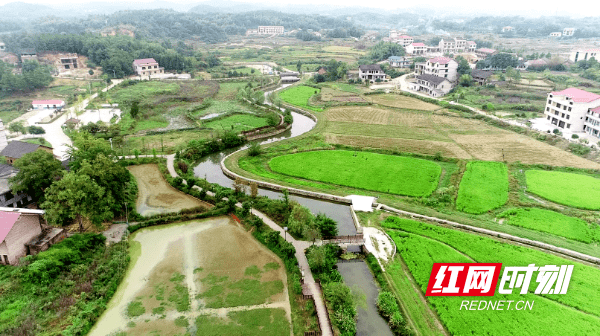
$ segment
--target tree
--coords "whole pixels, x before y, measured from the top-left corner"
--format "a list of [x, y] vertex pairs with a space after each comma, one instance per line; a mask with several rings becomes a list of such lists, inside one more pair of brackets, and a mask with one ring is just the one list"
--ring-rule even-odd
[[314, 218], [310, 210], [302, 206], [296, 202], [290, 202], [291, 204], [292, 210], [288, 219], [288, 227], [290, 231], [293, 235], [300, 236], [304, 236], [306, 230], [314, 226]]
[[506, 77], [510, 79], [509, 80], [511, 83], [520, 81], [521, 77], [520, 71], [517, 70], [511, 67], [508, 67], [506, 70]]
[[387, 59], [391, 56], [405, 56], [405, 51], [403, 47], [396, 43], [388, 42], [380, 42], [372, 47], [366, 56], [366, 58], [362, 63], [371, 63], [376, 62]]
[[44, 129], [41, 127], [32, 125], [27, 128], [27, 131], [31, 134], [44, 134], [46, 133]]
[[53, 154], [42, 150], [39, 150], [26, 154], [14, 162], [14, 166], [20, 170], [14, 177], [9, 179], [13, 193], [18, 193], [23, 192], [32, 197], [34, 201], [40, 203], [44, 201], [44, 196], [45, 190], [61, 177], [64, 170], [60, 161], [54, 158]]
[[468, 74], [464, 74], [460, 76], [459, 82], [460, 86], [464, 87], [468, 87], [472, 85], [472, 77]]
[[459, 55], [456, 59], [457, 63], [458, 61], [458, 66], [457, 71], [459, 75], [471, 74], [471, 70], [470, 66], [468, 62], [464, 57], [460, 56]]
[[103, 139], [94, 137], [90, 134], [86, 132], [82, 132], [73, 136], [73, 145], [69, 146], [68, 153], [70, 157], [70, 161], [69, 164], [70, 168], [76, 171], [81, 167], [83, 161], [93, 162], [101, 153], [108, 159], [113, 160], [117, 159], [115, 153], [111, 148], [109, 142]]
[[301, 60], [298, 60], [297, 65], [296, 63], [297, 70], [300, 74], [302, 69], [302, 64]]
[[130, 116], [134, 119], [136, 119], [139, 113], [139, 102], [137, 101], [133, 101], [130, 110]]
[[314, 222], [320, 233], [324, 237], [332, 237], [337, 236], [338, 230], [337, 223], [332, 219], [323, 214], [318, 214], [315, 218]]
[[45, 196], [45, 202], [41, 204], [41, 208], [46, 211], [46, 218], [49, 224], [58, 226], [67, 224], [71, 221], [77, 219], [80, 232], [84, 232], [83, 220], [88, 219], [95, 225], [99, 226], [104, 221], [112, 218], [113, 214], [110, 210], [110, 204], [114, 201], [111, 197], [105, 193], [104, 189], [95, 182], [87, 175], [81, 175], [73, 172], [69, 172], [60, 180], [53, 183], [47, 190]]
[[14, 133], [18, 133], [25, 134], [27, 133], [27, 130], [22, 123], [14, 122], [9, 125], [9, 130]]

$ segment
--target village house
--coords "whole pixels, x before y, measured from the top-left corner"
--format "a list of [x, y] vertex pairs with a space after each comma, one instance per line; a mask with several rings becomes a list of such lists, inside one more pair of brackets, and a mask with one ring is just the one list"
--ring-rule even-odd
[[480, 85], [485, 85], [489, 84], [490, 77], [494, 74], [493, 73], [492, 71], [480, 70], [476, 69], [471, 72], [471, 76], [474, 82], [475, 82]]
[[138, 59], [134, 60], [133, 64], [133, 68], [137, 75], [142, 76], [146, 76], [150, 77], [151, 75], [158, 74], [164, 74], [164, 68], [159, 66], [158, 62], [157, 62], [152, 58], [147, 58], [145, 59]]
[[561, 37], [562, 35], [562, 33], [560, 32], [552, 32], [548, 35], [551, 37]]
[[410, 67], [411, 61], [412, 59], [407, 57], [401, 56], [391, 56], [387, 59], [391, 67], [400, 68], [406, 68]]
[[23, 207], [30, 204], [32, 202], [32, 198], [26, 194], [22, 193], [16, 195], [11, 191], [9, 179], [13, 177], [18, 173], [18, 169], [10, 165], [4, 164], [0, 164], [0, 207], [10, 207], [12, 208]]
[[263, 35], [279, 34], [283, 34], [284, 32], [284, 27], [282, 26], [259, 26], [258, 29], [258, 34]]
[[426, 62], [420, 63], [415, 63], [415, 72], [417, 75], [426, 74], [433, 75], [445, 78], [449, 81], [453, 83], [457, 80], [457, 75], [458, 63], [452, 59], [447, 57], [435, 57], [430, 59]]
[[548, 66], [548, 61], [545, 59], [538, 59], [534, 60], [529, 60], [525, 62], [524, 61], [524, 65], [527, 67], [525, 68], [541, 68], [547, 66]]
[[577, 62], [583, 60], [587, 61], [592, 57], [599, 61], [600, 49], [575, 49], [571, 51], [570, 55], [569, 60], [573, 62]]
[[458, 38], [454, 38], [452, 39], [441, 39], [438, 45], [439, 51], [443, 54], [453, 54], [463, 52], [471, 52], [475, 51], [476, 47], [476, 43], [473, 41], [468, 41], [464, 39]]
[[414, 40], [411, 36], [405, 35], [400, 35], [402, 36], [398, 36], [394, 41], [398, 44], [404, 46], [402, 47], [406, 47], [411, 44], [412, 44]]
[[502, 28], [501, 31], [503, 32], [507, 32], [514, 31], [515, 29], [514, 27], [510, 26], [506, 26]]
[[416, 81], [409, 83], [409, 86], [411, 90], [425, 93], [433, 97], [442, 97], [452, 90], [453, 85], [447, 78], [441, 77], [435, 75], [427, 74], [424, 74], [416, 76]]
[[423, 43], [410, 43], [405, 49], [408, 55], [424, 55], [427, 51], [427, 46]]
[[38, 59], [37, 53], [33, 50], [25, 50], [21, 52], [19, 56], [21, 62], [32, 61], [37, 61]]
[[288, 83], [292, 83], [296, 82], [300, 80], [299, 75], [299, 74], [300, 73], [291, 71], [289, 72], [281, 72], [279, 73], [280, 79], [282, 84]]
[[576, 88], [568, 88], [561, 91], [549, 93], [544, 113], [547, 122], [555, 126], [560, 129], [567, 130], [574, 133], [581, 132], [586, 132], [596, 137], [600, 137], [600, 95]]
[[490, 56], [497, 54], [498, 52], [497, 50], [488, 48], [479, 48], [481, 49], [476, 49], [475, 52], [478, 58], [480, 59], [484, 59]]
[[53, 149], [49, 147], [37, 144], [14, 140], [8, 143], [6, 147], [0, 151], [0, 156], [4, 156], [8, 164], [13, 165], [14, 161], [20, 158], [26, 154], [33, 152], [37, 150], [43, 150], [52, 154], [53, 153]]
[[379, 64], [374, 64], [372, 65], [360, 65], [359, 68], [359, 78], [363, 81], [367, 80], [371, 82], [374, 82], [378, 80], [383, 80], [387, 77], [386, 76]]
[[32, 105], [33, 109], [60, 109], [64, 107], [66, 103], [62, 100], [34, 100], [33, 102], [32, 100]]
[[70, 70], [79, 68], [78, 59], [78, 57], [76, 53], [72, 53], [74, 54], [68, 54], [61, 57], [60, 58], [60, 70]]
[[564, 28], [564, 29], [562, 33], [563, 36], [573, 36], [575, 31], [575, 28]]
[[327, 73], [327, 71], [324, 67], [320, 67], [318, 71], [316, 72], [320, 75], [323, 75]]
[[25, 244], [41, 234], [44, 221], [43, 216], [45, 212], [42, 210], [38, 210], [18, 208], [0, 208], [0, 264], [9, 265], [17, 265], [20, 259], [28, 254], [27, 248]]

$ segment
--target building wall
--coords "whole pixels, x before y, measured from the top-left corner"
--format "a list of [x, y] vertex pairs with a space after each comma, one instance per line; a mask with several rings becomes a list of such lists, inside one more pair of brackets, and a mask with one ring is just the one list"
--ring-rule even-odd
[[596, 112], [588, 111], [585, 118], [584, 126], [585, 130], [584, 131], [589, 134], [598, 138], [600, 138], [600, 114]]
[[0, 194], [0, 207], [7, 207], [20, 208], [30, 204], [32, 200], [32, 198], [26, 194], [22, 193], [17, 195], [13, 195], [11, 191]]
[[600, 61], [599, 59], [600, 55], [600, 49], [596, 50], [587, 50], [583, 49], [581, 50], [575, 50], [571, 52], [569, 59], [573, 62], [577, 62], [583, 60], [587, 61], [588, 60], [593, 57], [597, 60]]
[[284, 27], [282, 26], [259, 26], [258, 29], [258, 33], [261, 34], [283, 34], [284, 32]]
[[5, 239], [8, 255], [9, 263], [12, 265], [16, 265], [21, 257], [26, 256], [27, 250], [25, 244], [26, 243], [41, 233], [40, 221], [40, 217], [36, 215], [21, 214], [18, 220], [8, 234]]
[[[564, 96], [555, 96], [551, 98], [549, 93], [544, 112], [544, 116], [548, 122], [554, 124], [558, 129], [569, 130], [573, 132], [584, 132], [584, 125], [588, 109], [600, 106], [600, 102], [598, 100], [590, 103], [578, 103], [571, 100], [566, 100]], [[559, 103], [561, 107], [557, 107]]]
[[449, 81], [453, 82], [457, 80], [457, 73], [458, 63], [454, 61], [450, 61], [448, 64], [430, 63], [429, 61], [425, 63], [424, 68], [419, 70], [420, 74], [428, 74], [435, 75], [441, 77], [447, 78]]

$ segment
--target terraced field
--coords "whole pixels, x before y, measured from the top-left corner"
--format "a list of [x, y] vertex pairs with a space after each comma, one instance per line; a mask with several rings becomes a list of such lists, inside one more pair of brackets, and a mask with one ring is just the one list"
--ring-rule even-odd
[[480, 214], [499, 207], [505, 204], [508, 199], [508, 176], [506, 164], [498, 162], [472, 161], [467, 164], [467, 168], [461, 180], [456, 205], [457, 209], [469, 213], [476, 214]]
[[600, 210], [600, 179], [592, 177], [587, 175], [557, 171], [527, 170], [526, 175], [528, 191], [554, 202], [578, 208], [596, 210]]

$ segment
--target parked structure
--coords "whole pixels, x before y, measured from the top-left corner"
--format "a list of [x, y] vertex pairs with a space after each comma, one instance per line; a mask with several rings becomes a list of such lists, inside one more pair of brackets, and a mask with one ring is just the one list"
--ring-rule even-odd
[[387, 59], [391, 67], [402, 68], [406, 68], [410, 67], [410, 66], [412, 59], [407, 57], [401, 56], [391, 56]]
[[489, 84], [490, 77], [494, 74], [493, 73], [492, 71], [481, 70], [475, 69], [477, 70], [472, 70], [471, 75], [473, 81], [480, 85], [485, 85]]
[[13, 165], [14, 161], [20, 158], [26, 154], [33, 152], [37, 150], [43, 150], [53, 154], [53, 149], [49, 147], [37, 144], [14, 140], [9, 143], [0, 153], [0, 156], [4, 156], [8, 164]]
[[138, 59], [134, 60], [133, 65], [134, 71], [140, 76], [146, 76], [150, 77], [151, 75], [160, 74], [164, 74], [164, 68], [159, 66], [158, 62], [157, 62], [152, 58], [145, 59]]
[[360, 65], [359, 68], [359, 78], [363, 81], [367, 80], [371, 82], [374, 82], [378, 80], [383, 80], [387, 77], [386, 76], [379, 64], [374, 64], [372, 65]]
[[562, 35], [565, 36], [573, 36], [575, 31], [575, 28], [564, 28]]
[[57, 109], [62, 108], [65, 106], [65, 102], [62, 100], [34, 100], [33, 102], [32, 100], [32, 105], [33, 109]]
[[416, 77], [416, 81], [409, 84], [411, 90], [425, 93], [433, 97], [441, 97], [448, 93], [452, 89], [453, 85], [447, 78], [441, 77], [435, 75], [427, 74], [423, 74]]
[[42, 233], [42, 224], [45, 224], [43, 216], [45, 212], [42, 210], [38, 210], [18, 208], [0, 208], [0, 264], [9, 265], [17, 265], [20, 258], [26, 256], [28, 251], [25, 244], [33, 239]]
[[600, 53], [600, 49], [575, 49], [573, 50], [572, 50], [570, 55], [569, 60], [573, 62], [577, 62], [583, 60], [587, 61], [592, 57], [600, 61], [599, 59]]
[[427, 52], [428, 48], [424, 43], [412, 43], [406, 47], [406, 50], [407, 54], [412, 55], [423, 55]]
[[457, 75], [458, 63], [452, 59], [447, 57], [435, 57], [430, 59], [426, 62], [420, 63], [415, 63], [415, 73], [418, 75], [426, 74], [433, 75], [445, 78], [454, 83], [457, 79]]
[[481, 48], [475, 50], [476, 55], [481, 59], [484, 59], [490, 56], [497, 54], [498, 52], [497, 50], [488, 48]]
[[574, 133], [581, 132], [587, 132], [599, 138], [600, 126], [600, 95], [575, 88], [569, 88], [561, 91], [549, 93], [544, 115], [549, 123], [560, 129], [568, 130]]

